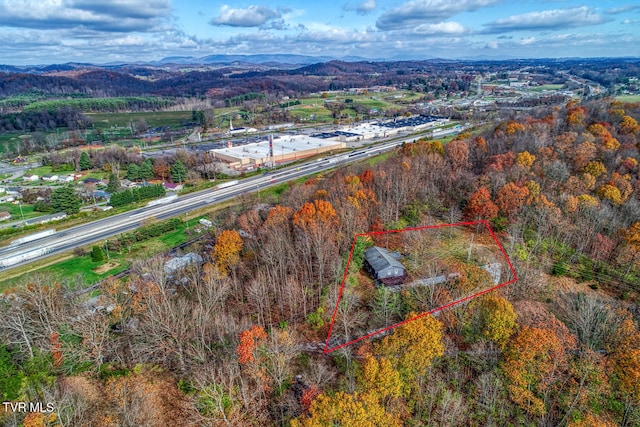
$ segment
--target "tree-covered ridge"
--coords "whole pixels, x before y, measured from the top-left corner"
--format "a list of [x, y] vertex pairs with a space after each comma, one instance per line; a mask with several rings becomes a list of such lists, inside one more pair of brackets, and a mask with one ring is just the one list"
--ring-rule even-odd
[[[361, 163], [290, 186], [277, 201], [244, 197], [239, 206], [216, 217], [216, 229], [199, 250], [205, 263], [168, 274], [160, 259], [139, 260], [126, 281], [111, 279], [102, 284], [99, 300], [90, 309], [76, 292], [40, 278], [0, 299], [0, 371], [22, 378], [20, 385], [6, 382], [14, 396], [55, 402], [61, 424], [129, 425], [294, 425], [503, 425], [632, 426], [640, 424], [640, 349], [639, 312], [640, 243], [639, 106], [599, 101], [529, 111], [475, 135], [461, 135], [448, 145], [416, 140], [376, 164]], [[503, 290], [404, 325], [389, 335], [324, 355], [322, 349], [353, 236], [363, 232], [460, 221], [465, 218], [491, 220], [521, 279]], [[402, 319], [414, 316], [416, 294], [400, 292], [394, 305]], [[371, 284], [371, 277], [355, 271], [352, 278], [362, 285]], [[351, 323], [360, 321], [358, 309], [344, 312]], [[353, 298], [353, 307], [364, 307], [368, 300]]]

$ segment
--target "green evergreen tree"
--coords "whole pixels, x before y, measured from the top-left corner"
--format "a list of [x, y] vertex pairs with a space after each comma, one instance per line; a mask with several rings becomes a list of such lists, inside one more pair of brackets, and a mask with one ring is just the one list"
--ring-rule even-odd
[[153, 162], [151, 158], [149, 158], [144, 161], [140, 167], [138, 175], [140, 179], [147, 181], [153, 178], [154, 175], [153, 170]]
[[121, 187], [120, 183], [117, 177], [114, 173], [109, 174], [108, 184], [106, 190], [106, 191], [112, 195], [119, 191]]
[[183, 163], [179, 160], [177, 160], [171, 167], [171, 175], [173, 182], [176, 182], [181, 183], [185, 180], [187, 171]]
[[65, 186], [56, 189], [51, 193], [50, 206], [54, 212], [65, 212], [70, 215], [79, 212], [81, 204], [81, 200], [74, 190], [72, 186]]
[[93, 168], [92, 163], [90, 158], [87, 152], [83, 151], [80, 156], [79, 161], [79, 166], [80, 170], [88, 170]]
[[134, 181], [138, 179], [139, 179], [140, 167], [134, 163], [132, 163], [128, 166], [127, 171], [127, 179]]
[[105, 256], [104, 251], [100, 246], [96, 245], [94, 245], [92, 249], [91, 256], [93, 262], [99, 262], [104, 260]]
[[0, 345], [0, 396], [4, 401], [17, 400], [19, 396], [24, 376], [23, 372], [20, 371], [14, 362], [11, 354], [5, 345]]

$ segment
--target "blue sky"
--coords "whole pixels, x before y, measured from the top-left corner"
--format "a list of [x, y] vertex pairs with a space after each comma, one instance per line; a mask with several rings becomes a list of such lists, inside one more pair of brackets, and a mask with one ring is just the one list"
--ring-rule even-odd
[[279, 2], [191, 0], [0, 0], [0, 63], [17, 65], [50, 63], [79, 62], [150, 61], [169, 56], [203, 56], [215, 54], [241, 54], [286, 53], [333, 57], [356, 56], [371, 59], [401, 59], [490, 57], [495, 58], [640, 56], [640, 3], [610, 0], [336, 0], [311, 1], [283, 0]]

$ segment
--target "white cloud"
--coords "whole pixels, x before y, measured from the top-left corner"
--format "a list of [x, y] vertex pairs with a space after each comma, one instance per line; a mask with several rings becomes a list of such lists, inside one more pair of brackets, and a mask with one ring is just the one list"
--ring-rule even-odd
[[87, 0], [0, 0], [0, 25], [11, 27], [22, 27], [38, 29], [57, 29], [82, 27], [102, 31], [143, 31], [152, 29], [170, 15], [170, 0], [115, 0], [111, 1]]
[[259, 6], [253, 5], [244, 9], [236, 8], [232, 8], [225, 4], [221, 9], [219, 15], [211, 20], [211, 25], [220, 25], [236, 27], [258, 27], [272, 20], [280, 18], [281, 16], [280, 12], [270, 9], [266, 6]]
[[393, 30], [410, 28], [421, 24], [436, 23], [442, 21], [462, 12], [469, 11], [474, 11], [480, 8], [490, 6], [498, 2], [499, 0], [410, 0], [401, 6], [384, 13], [379, 18], [376, 23], [377, 27], [382, 30]]
[[519, 44], [525, 46], [525, 45], [529, 45], [534, 43], [537, 41], [535, 37], [527, 37], [529, 38], [524, 38], [519, 41]]
[[497, 20], [487, 25], [489, 32], [499, 32], [529, 30], [558, 30], [599, 24], [607, 21], [604, 17], [598, 14], [595, 10], [585, 6], [566, 9], [556, 9], [526, 13]]
[[630, 12], [640, 9], [640, 4], [629, 4], [617, 8], [607, 9], [604, 13], [611, 14], [618, 14]]
[[373, 11], [376, 7], [376, 0], [364, 0], [356, 6], [356, 11], [359, 13], [364, 15], [369, 13]]
[[416, 33], [423, 35], [462, 35], [466, 34], [471, 31], [460, 23], [452, 21], [447, 22], [442, 22], [435, 24], [423, 24], [416, 27], [413, 31]]

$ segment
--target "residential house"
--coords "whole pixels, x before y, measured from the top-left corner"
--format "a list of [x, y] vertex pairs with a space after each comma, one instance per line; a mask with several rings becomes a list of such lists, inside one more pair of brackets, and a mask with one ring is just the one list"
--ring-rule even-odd
[[26, 174], [22, 177], [24, 181], [34, 182], [39, 180], [41, 178], [37, 175], [33, 174]]
[[5, 221], [11, 219], [11, 215], [9, 212], [5, 211], [1, 211], [0, 214], [0, 221]]
[[171, 183], [165, 182], [164, 184], [163, 182], [163, 187], [168, 191], [172, 191], [177, 192], [181, 191], [183, 189], [183, 185], [178, 183]]
[[58, 181], [59, 177], [58, 175], [52, 174], [46, 174], [48, 175], [43, 175], [42, 178], [43, 181], [53, 182]]
[[399, 253], [389, 251], [384, 248], [375, 246], [365, 250], [365, 267], [374, 278], [377, 284], [381, 284], [387, 286], [393, 286], [402, 284], [407, 277], [406, 269], [398, 259], [402, 257]]
[[60, 182], [67, 183], [73, 182], [75, 178], [74, 177], [73, 175], [66, 175], [58, 177], [58, 181]]

